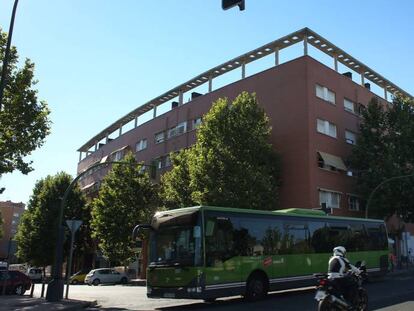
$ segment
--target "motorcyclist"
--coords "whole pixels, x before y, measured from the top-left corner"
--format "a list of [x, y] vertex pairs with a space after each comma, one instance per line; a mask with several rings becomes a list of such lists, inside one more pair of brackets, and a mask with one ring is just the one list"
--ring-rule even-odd
[[328, 266], [328, 278], [331, 279], [347, 301], [353, 304], [357, 303], [358, 288], [358, 284], [349, 272], [354, 272], [357, 274], [361, 273], [359, 269], [352, 265], [346, 257], [346, 248], [342, 246], [338, 246], [333, 249], [333, 256], [330, 258]]

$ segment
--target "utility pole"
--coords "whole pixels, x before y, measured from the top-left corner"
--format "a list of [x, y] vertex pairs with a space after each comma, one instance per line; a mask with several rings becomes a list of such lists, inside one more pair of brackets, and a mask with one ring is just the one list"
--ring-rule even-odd
[[15, 0], [12, 13], [11, 19], [8, 36], [5, 52], [3, 62], [2, 72], [1, 76], [0, 85], [0, 111], [2, 110], [2, 106], [3, 100], [4, 89], [6, 85], [7, 75], [8, 64], [10, 56], [10, 50], [13, 31], [16, 11], [17, 10], [18, 0]]

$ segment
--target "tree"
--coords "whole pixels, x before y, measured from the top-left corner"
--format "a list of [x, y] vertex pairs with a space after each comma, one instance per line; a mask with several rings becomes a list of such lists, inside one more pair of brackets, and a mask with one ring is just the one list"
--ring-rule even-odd
[[165, 208], [170, 209], [186, 207], [191, 206], [196, 204], [191, 198], [192, 192], [190, 186], [189, 161], [189, 156], [192, 150], [185, 149], [175, 154], [171, 153], [172, 170], [161, 176], [160, 191], [160, 200]]
[[197, 134], [197, 141], [195, 145], [175, 158], [174, 168], [163, 176], [161, 188], [165, 190], [164, 206], [171, 207], [175, 201], [176, 207], [191, 203], [202, 205], [222, 206], [270, 210], [278, 207], [278, 191], [280, 184], [280, 159], [269, 142], [271, 129], [266, 115], [263, 109], [258, 106], [255, 95], [243, 92], [230, 104], [226, 98], [217, 100], [205, 116]]
[[[26, 59], [22, 68], [18, 68], [19, 59], [16, 48], [12, 47], [10, 53], [9, 68], [6, 80], [7, 82], [4, 92], [3, 105], [0, 110], [0, 175], [18, 170], [25, 175], [34, 169], [31, 166], [31, 161], [27, 162], [24, 158], [37, 148], [43, 145], [45, 138], [50, 132], [49, 110], [46, 103], [42, 101], [38, 102], [37, 91], [34, 87], [37, 82], [34, 78], [34, 63]], [[2, 32], [0, 27], [0, 59], [3, 60], [7, 38], [6, 34]]]
[[149, 221], [157, 204], [156, 188], [151, 182], [148, 174], [143, 172], [142, 167], [135, 159], [130, 152], [122, 161], [127, 164], [120, 165], [114, 164], [112, 169], [105, 177], [102, 182], [98, 197], [92, 201], [92, 221], [91, 226], [93, 235], [98, 241], [98, 246], [111, 263], [120, 263], [125, 265], [134, 255], [131, 234], [135, 225]]
[[[367, 109], [362, 114], [363, 119], [360, 128], [360, 134], [354, 147], [350, 161], [351, 167], [357, 171], [357, 189], [362, 199], [367, 200], [374, 188], [382, 182], [392, 177], [414, 174], [414, 129], [414, 102], [397, 96], [389, 107], [384, 107], [375, 99], [371, 100]], [[387, 218], [394, 214], [401, 215], [405, 221], [414, 220], [414, 194], [412, 190], [414, 186], [414, 177], [400, 179], [383, 184], [373, 197], [369, 207], [369, 215], [378, 217]]]
[[[61, 172], [53, 176], [49, 176], [38, 181], [35, 185], [29, 201], [27, 211], [23, 214], [15, 239], [17, 242], [17, 257], [22, 260], [34, 266], [44, 267], [53, 263], [57, 238], [57, 231], [59, 210], [62, 196], [73, 179], [68, 173]], [[64, 215], [65, 219], [81, 219], [84, 223], [80, 230], [83, 232], [87, 227], [89, 214], [86, 209], [85, 200], [78, 186], [76, 186], [69, 195]], [[69, 238], [69, 232], [67, 231], [66, 237]]]

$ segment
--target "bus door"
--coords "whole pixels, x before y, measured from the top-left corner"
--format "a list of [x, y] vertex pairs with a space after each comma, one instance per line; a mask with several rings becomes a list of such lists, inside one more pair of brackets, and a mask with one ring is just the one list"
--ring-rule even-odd
[[241, 293], [241, 290], [244, 290], [244, 286], [241, 282], [240, 258], [236, 248], [236, 239], [238, 223], [236, 218], [222, 213], [214, 212], [206, 212], [204, 222], [205, 226], [204, 230], [205, 242], [205, 288], [208, 294], [216, 296]]

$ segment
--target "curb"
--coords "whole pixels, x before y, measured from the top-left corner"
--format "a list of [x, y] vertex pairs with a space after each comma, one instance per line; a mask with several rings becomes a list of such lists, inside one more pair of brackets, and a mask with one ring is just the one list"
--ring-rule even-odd
[[146, 286], [146, 280], [144, 279], [133, 279], [131, 280], [130, 280], [129, 284], [132, 286]]

